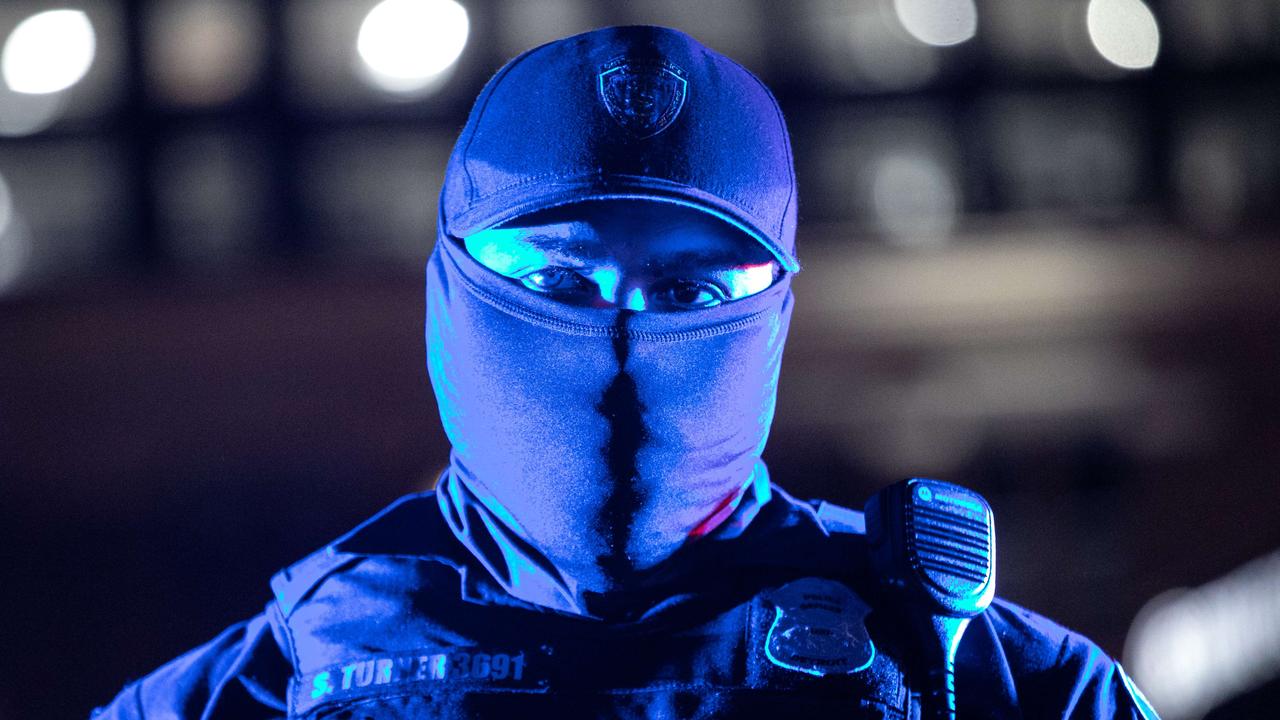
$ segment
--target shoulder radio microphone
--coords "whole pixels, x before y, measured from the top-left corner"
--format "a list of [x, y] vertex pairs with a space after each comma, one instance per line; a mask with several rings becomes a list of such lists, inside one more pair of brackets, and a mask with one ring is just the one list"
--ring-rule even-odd
[[887, 486], [869, 499], [865, 507], [866, 529], [872, 565], [878, 573], [887, 597], [896, 600], [923, 673], [923, 717], [927, 720], [955, 720], [954, 662], [959, 642], [970, 620], [985, 611], [995, 595], [995, 548], [994, 523], [991, 508], [981, 495], [956, 485], [932, 479], [912, 478]]

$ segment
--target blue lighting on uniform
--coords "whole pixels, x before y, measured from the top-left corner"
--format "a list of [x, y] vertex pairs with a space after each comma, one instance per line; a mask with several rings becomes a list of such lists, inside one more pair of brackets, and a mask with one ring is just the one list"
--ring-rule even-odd
[[[783, 616], [785, 611], [780, 607], [775, 607], [775, 617], [766, 635], [766, 640], [763, 645], [767, 659], [776, 666], [789, 670], [800, 672], [814, 676], [821, 677], [827, 674], [818, 669], [801, 667], [786, 662], [775, 657], [770, 649], [770, 640]], [[853, 674], [867, 669], [873, 662], [876, 656], [876, 646], [868, 637], [869, 656], [863, 664], [844, 672], [848, 674]]]
[[326, 671], [317, 674], [313, 679], [313, 688], [310, 695], [312, 699], [317, 699], [323, 696], [334, 692], [334, 687], [330, 681], [330, 673]]
[[[793, 665], [785, 662], [775, 657], [770, 649], [770, 643], [766, 640], [764, 647], [766, 657], [774, 664], [785, 669], [791, 670], [808, 674], [819, 677], [824, 676], [821, 671]], [[766, 637], [771, 637], [773, 634], [784, 614], [782, 608], [775, 608], [775, 618], [770, 628]]]

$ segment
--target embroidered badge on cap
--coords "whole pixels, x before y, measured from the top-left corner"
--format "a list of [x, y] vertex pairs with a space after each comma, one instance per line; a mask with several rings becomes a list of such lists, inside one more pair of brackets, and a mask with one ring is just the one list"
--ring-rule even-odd
[[765, 641], [765, 654], [773, 664], [786, 669], [817, 676], [856, 673], [869, 667], [875, 656], [875, 648], [863, 622], [870, 611], [869, 606], [844, 584], [824, 578], [803, 578], [777, 589], [766, 596], [775, 606], [776, 614]]
[[604, 65], [598, 76], [598, 88], [600, 99], [611, 117], [627, 132], [640, 139], [654, 136], [669, 127], [679, 114], [686, 100], [687, 82], [684, 71], [669, 63], [643, 62], [620, 59]]

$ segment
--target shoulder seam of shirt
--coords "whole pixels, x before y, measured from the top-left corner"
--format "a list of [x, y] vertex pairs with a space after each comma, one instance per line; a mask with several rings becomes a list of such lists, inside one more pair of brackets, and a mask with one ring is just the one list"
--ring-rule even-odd
[[1071, 635], [1069, 631], [1068, 634], [1064, 635], [1062, 642], [1060, 644], [1058, 652], [1053, 663], [1052, 667], [1059, 668], [1064, 665], [1071, 639]]
[[142, 680], [137, 680], [129, 686], [132, 692], [133, 702], [136, 709], [137, 717], [141, 720], [145, 720], [146, 717], [141, 697], [141, 688]]
[[288, 621], [288, 617], [283, 613], [277, 604], [273, 603], [272, 609], [280, 618], [280, 623], [270, 623], [273, 627], [277, 626], [281, 629], [288, 644], [288, 659], [294, 673], [298, 675], [300, 664], [299, 655], [293, 633]]

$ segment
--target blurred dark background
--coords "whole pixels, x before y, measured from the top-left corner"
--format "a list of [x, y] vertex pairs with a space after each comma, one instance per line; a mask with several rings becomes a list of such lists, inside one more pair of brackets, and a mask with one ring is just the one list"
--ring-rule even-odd
[[987, 493], [998, 515], [1001, 593], [1089, 635], [1128, 666], [1167, 718], [1275, 717], [1280, 651], [1280, 232], [1280, 0], [640, 0], [608, 3], [585, 0], [90, 0], [55, 3], [7, 0], [0, 7], [0, 691], [0, 718], [82, 717], [134, 678], [264, 606], [269, 576], [403, 493], [428, 487], [448, 456], [423, 365], [421, 269], [434, 237], [435, 198], [452, 141], [484, 80], [509, 57], [536, 44], [601, 25], [644, 22], [677, 26], [744, 63], [776, 90], [794, 134], [801, 195], [799, 299], [767, 458], [778, 482], [796, 494], [858, 505], [877, 487], [909, 474], [942, 477]]

